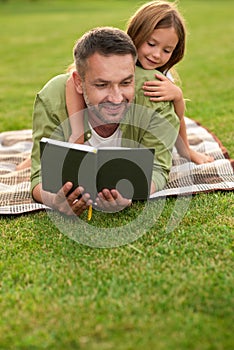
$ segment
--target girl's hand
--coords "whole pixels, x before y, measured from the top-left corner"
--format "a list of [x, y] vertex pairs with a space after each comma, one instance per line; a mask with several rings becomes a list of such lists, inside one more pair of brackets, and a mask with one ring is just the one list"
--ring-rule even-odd
[[144, 94], [145, 96], [149, 96], [151, 101], [156, 102], [166, 101], [170, 101], [177, 102], [184, 98], [181, 89], [165, 76], [161, 74], [155, 74], [155, 76], [157, 80], [151, 81], [146, 81], [143, 86]]
[[118, 212], [122, 210], [127, 207], [131, 206], [132, 202], [130, 199], [127, 199], [123, 197], [122, 196], [118, 191], [114, 189], [110, 190], [106, 189], [103, 189], [102, 191], [98, 193], [98, 197], [96, 199], [96, 208], [106, 212]]

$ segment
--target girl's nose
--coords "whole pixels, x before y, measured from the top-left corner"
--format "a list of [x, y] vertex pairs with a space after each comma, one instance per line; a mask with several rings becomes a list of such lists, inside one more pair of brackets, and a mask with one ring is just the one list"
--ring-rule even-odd
[[156, 58], [160, 58], [160, 49], [159, 48], [155, 48], [155, 50], [153, 52], [152, 56]]

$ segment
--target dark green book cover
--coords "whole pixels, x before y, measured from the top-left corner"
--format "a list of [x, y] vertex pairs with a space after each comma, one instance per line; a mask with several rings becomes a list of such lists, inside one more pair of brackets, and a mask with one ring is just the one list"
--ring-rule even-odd
[[90, 193], [92, 199], [95, 200], [97, 193], [105, 188], [112, 189], [116, 188], [125, 198], [131, 198], [134, 200], [145, 200], [149, 197], [151, 181], [154, 155], [154, 149], [138, 148], [96, 148], [85, 145], [73, 144], [66, 142], [44, 138], [40, 141], [41, 157], [41, 162], [42, 184], [44, 190], [55, 193], [68, 181], [73, 182], [73, 189], [79, 185], [85, 188], [86, 192]]

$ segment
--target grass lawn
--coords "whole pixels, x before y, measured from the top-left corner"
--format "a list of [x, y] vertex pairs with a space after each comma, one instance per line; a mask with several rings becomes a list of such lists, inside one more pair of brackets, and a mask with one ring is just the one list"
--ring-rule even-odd
[[[157, 215], [157, 202], [151, 210], [155, 221], [143, 236], [131, 244], [111, 249], [96, 249], [77, 243], [61, 233], [44, 211], [13, 217], [0, 217], [1, 246], [0, 253], [0, 350], [78, 349], [97, 350], [117, 349], [150, 350], [230, 350], [234, 348], [233, 333], [233, 315], [234, 297], [233, 261], [234, 195], [230, 192], [198, 195], [192, 198], [180, 223], [171, 231], [167, 232], [168, 222], [175, 211], [176, 199], [165, 200], [161, 214]], [[111, 25], [124, 29], [126, 21], [130, 15], [143, 2], [131, 0], [109, 0], [63, 1], [56, 0], [20, 1], [0, 1], [0, 57], [0, 131], [31, 128], [32, 107], [35, 95], [49, 78], [64, 71], [72, 59], [72, 47], [77, 38], [92, 26]], [[185, 97], [190, 100], [187, 105], [187, 115], [199, 121], [218, 136], [234, 159], [233, 63], [234, 49], [233, 45], [234, 27], [233, 17], [234, 2], [228, 0], [216, 1], [180, 0], [180, 9], [186, 18], [189, 31], [186, 56], [178, 67]], [[94, 213], [91, 225], [98, 227], [121, 226], [142, 210], [141, 203], [127, 211], [115, 214]]]

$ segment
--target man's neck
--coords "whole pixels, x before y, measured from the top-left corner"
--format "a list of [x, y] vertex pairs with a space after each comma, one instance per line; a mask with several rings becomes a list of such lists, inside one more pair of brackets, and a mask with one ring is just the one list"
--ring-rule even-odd
[[92, 122], [91, 124], [95, 131], [98, 135], [104, 138], [110, 137], [116, 130], [118, 127], [120, 125], [115, 123], [111, 124], [106, 124], [95, 126], [92, 125]]
[[105, 123], [100, 120], [96, 115], [89, 110], [88, 120], [92, 127], [99, 136], [105, 138], [109, 137], [116, 131], [119, 126], [119, 123]]

